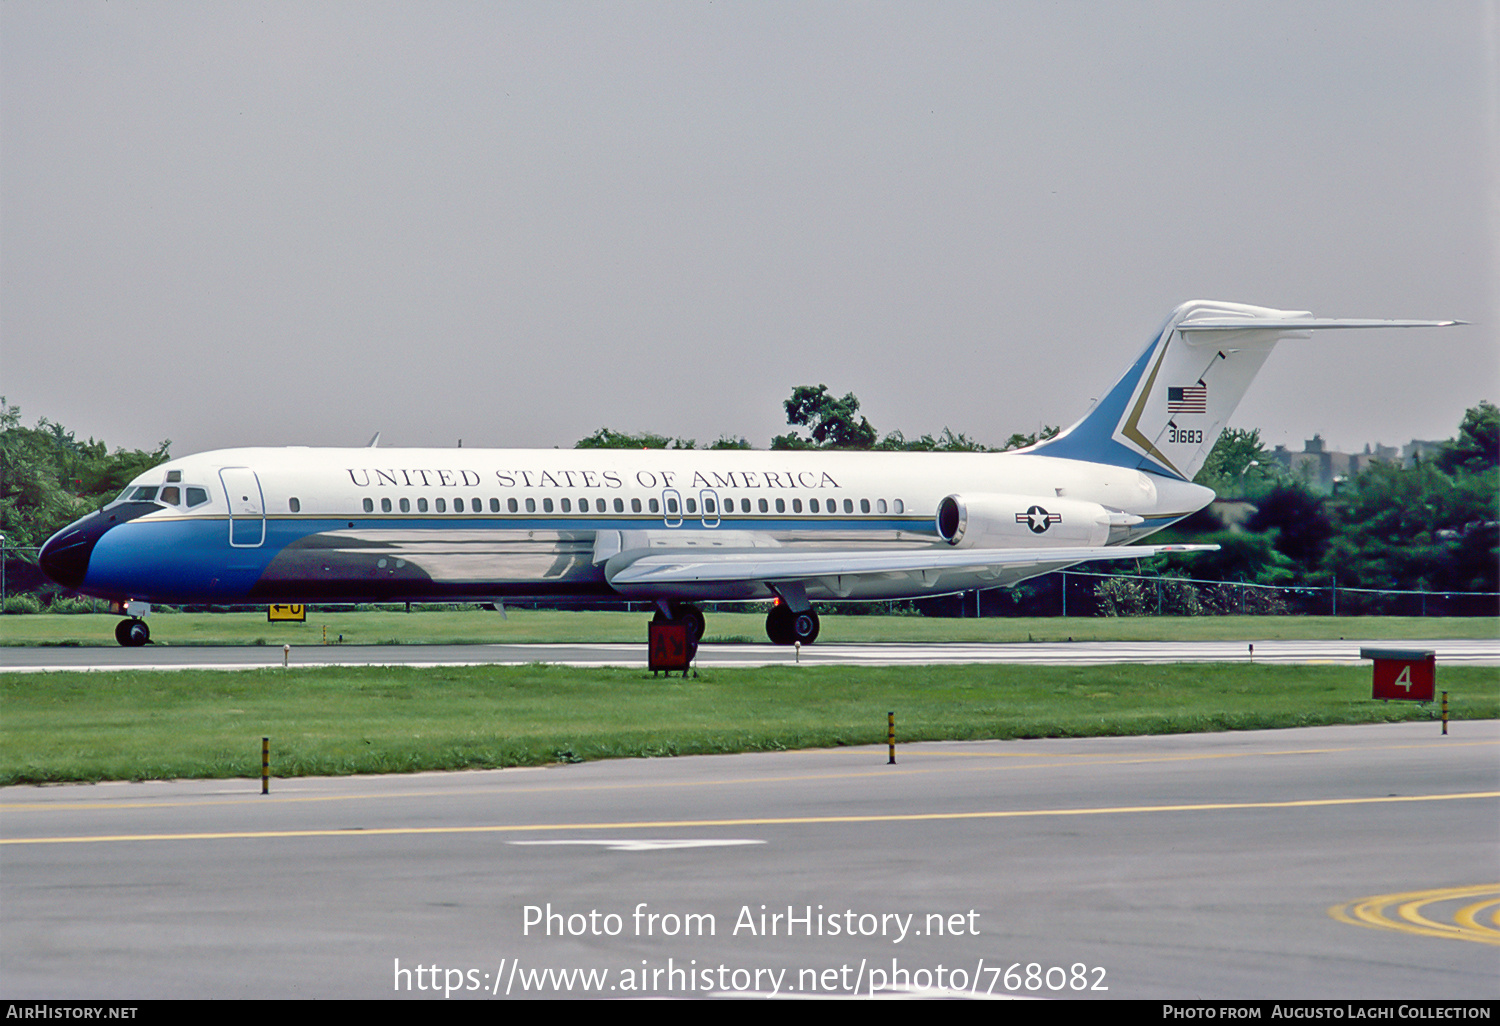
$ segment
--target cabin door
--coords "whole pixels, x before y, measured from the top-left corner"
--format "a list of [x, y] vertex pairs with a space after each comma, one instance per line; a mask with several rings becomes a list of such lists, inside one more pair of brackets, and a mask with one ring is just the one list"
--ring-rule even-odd
[[225, 468], [220, 470], [219, 476], [224, 487], [230, 513], [230, 545], [234, 547], [259, 547], [265, 540], [265, 511], [262, 493], [256, 474], [248, 468]]

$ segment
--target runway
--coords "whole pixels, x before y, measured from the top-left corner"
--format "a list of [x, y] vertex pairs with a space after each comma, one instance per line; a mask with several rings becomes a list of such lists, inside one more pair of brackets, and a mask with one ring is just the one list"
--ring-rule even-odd
[[1500, 845], [1500, 722], [1464, 721], [1443, 738], [1432, 723], [1176, 736], [909, 745], [887, 766], [885, 748], [606, 762], [530, 770], [274, 781], [268, 797], [251, 781], [180, 781], [0, 790], [0, 992], [7, 998], [661, 996], [747, 995], [844, 996], [913, 987], [987, 997], [1493, 999], [1500, 994]]
[[[826, 665], [905, 665], [980, 663], [1013, 663], [1047, 665], [1095, 665], [1115, 663], [1244, 662], [1358, 665], [1361, 647], [1434, 650], [1440, 665], [1500, 665], [1500, 639], [1381, 641], [1342, 639], [1334, 641], [1079, 642], [980, 644], [818, 644], [797, 650], [768, 644], [705, 644], [699, 648], [698, 666], [748, 667], [799, 662]], [[32, 672], [89, 669], [247, 669], [287, 663], [299, 666], [356, 665], [457, 666], [550, 663], [584, 666], [646, 666], [646, 646], [629, 644], [483, 644], [477, 645], [373, 646], [302, 646], [285, 653], [277, 646], [107, 648], [57, 647], [0, 649], [0, 660], [10, 672]]]

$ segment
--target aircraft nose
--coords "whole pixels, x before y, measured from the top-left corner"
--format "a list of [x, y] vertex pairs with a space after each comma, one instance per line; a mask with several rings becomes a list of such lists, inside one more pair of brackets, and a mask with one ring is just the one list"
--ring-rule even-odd
[[86, 576], [90, 555], [103, 530], [90, 530], [94, 525], [89, 523], [99, 516], [95, 514], [57, 532], [42, 546], [38, 558], [40, 568], [46, 576], [69, 590], [77, 590], [82, 584]]
[[98, 511], [77, 521], [53, 535], [41, 548], [38, 558], [39, 567], [48, 577], [69, 590], [80, 590], [86, 577], [91, 556], [99, 539], [110, 529], [160, 508], [155, 503], [126, 503]]

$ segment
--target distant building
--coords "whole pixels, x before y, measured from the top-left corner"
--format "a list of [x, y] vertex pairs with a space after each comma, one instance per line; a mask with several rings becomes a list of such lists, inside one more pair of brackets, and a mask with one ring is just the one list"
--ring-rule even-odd
[[1335, 481], [1359, 474], [1376, 462], [1398, 463], [1409, 467], [1419, 460], [1427, 461], [1436, 457], [1448, 443], [1444, 441], [1415, 440], [1403, 448], [1376, 443], [1373, 447], [1366, 443], [1363, 453], [1347, 454], [1328, 450], [1320, 434], [1315, 434], [1313, 438], [1305, 440], [1303, 452], [1294, 452], [1282, 445], [1277, 445], [1270, 455], [1291, 477], [1319, 490], [1331, 491]]

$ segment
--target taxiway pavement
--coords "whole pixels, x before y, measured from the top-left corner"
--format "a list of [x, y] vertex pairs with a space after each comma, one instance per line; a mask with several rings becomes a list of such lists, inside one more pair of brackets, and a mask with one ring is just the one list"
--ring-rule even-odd
[[845, 995], [892, 983], [1036, 997], [1493, 999], [1500, 995], [1500, 844], [1500, 722], [1465, 721], [1441, 737], [1435, 723], [1124, 738], [904, 745], [892, 767], [883, 748], [606, 762], [525, 770], [274, 781], [267, 797], [253, 781], [189, 781], [11, 788], [0, 791], [0, 994], [7, 998], [297, 997], [418, 998], [518, 996], [696, 996], [726, 993]]

